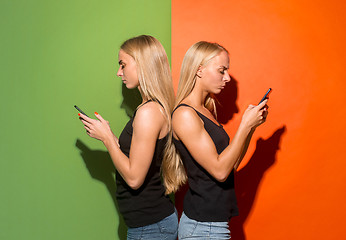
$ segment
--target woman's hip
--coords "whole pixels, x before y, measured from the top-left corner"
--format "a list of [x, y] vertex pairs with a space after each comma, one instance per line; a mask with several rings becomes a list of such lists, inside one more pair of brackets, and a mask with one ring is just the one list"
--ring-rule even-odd
[[180, 219], [178, 231], [179, 240], [187, 239], [192, 240], [196, 239], [200, 240], [223, 239], [230, 239], [230, 232], [228, 222], [200, 222], [189, 218], [183, 213]]
[[147, 225], [142, 227], [132, 228], [128, 228], [127, 237], [128, 240], [176, 240], [177, 236], [178, 226], [178, 219], [177, 214], [175, 211], [174, 213], [158, 222], [153, 224]]

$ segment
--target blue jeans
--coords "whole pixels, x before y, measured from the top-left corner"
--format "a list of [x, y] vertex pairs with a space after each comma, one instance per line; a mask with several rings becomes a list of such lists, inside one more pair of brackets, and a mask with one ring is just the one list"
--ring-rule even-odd
[[127, 237], [128, 240], [175, 240], [177, 239], [178, 229], [178, 220], [177, 211], [169, 216], [158, 222], [153, 224], [147, 225], [142, 227], [132, 228], [128, 228]]
[[221, 240], [226, 238], [227, 240], [231, 238], [229, 229], [228, 222], [199, 222], [195, 220], [189, 218], [183, 213], [180, 220], [178, 231], [178, 239], [181, 240], [185, 239], [194, 240], [206, 240], [217, 239]]

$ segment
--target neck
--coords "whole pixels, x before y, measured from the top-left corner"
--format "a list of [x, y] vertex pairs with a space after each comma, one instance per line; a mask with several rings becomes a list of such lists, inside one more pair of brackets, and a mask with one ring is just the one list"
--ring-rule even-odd
[[190, 104], [196, 107], [200, 108], [204, 108], [204, 104], [207, 96], [208, 96], [209, 93], [206, 91], [205, 91], [202, 89], [196, 84], [193, 90], [192, 91], [186, 99]]
[[142, 99], [141, 105], [142, 104], [147, 101], [147, 98], [146, 98], [141, 90], [140, 86], [136, 87], [138, 88], [140, 95]]

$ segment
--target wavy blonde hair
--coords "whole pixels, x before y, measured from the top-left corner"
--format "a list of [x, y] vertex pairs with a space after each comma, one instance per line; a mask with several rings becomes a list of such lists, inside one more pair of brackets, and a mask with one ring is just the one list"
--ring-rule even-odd
[[[197, 72], [200, 67], [206, 65], [215, 57], [223, 51], [228, 52], [224, 47], [216, 43], [212, 43], [204, 41], [200, 41], [190, 47], [184, 57], [181, 69], [175, 106], [176, 107], [191, 93], [195, 85], [197, 77]], [[168, 193], [177, 191], [181, 185], [185, 183], [187, 179], [186, 173], [183, 165], [182, 160], [173, 143], [172, 135], [174, 134], [171, 133], [168, 145], [167, 154], [173, 159], [167, 165], [163, 165], [165, 176], [164, 183], [166, 187], [166, 192]], [[214, 96], [209, 94], [206, 99], [204, 105], [208, 109], [216, 116], [216, 112]]]

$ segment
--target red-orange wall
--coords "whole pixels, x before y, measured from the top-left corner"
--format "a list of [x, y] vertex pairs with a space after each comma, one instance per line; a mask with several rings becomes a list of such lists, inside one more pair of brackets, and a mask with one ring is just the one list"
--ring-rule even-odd
[[232, 239], [248, 240], [275, 239], [343, 239], [346, 213], [345, 201], [346, 179], [346, 158], [344, 137], [346, 133], [346, 99], [345, 95], [346, 85], [345, 61], [346, 57], [346, 5], [344, 1], [300, 1], [296, 0], [284, 1], [244, 0], [240, 1], [184, 0], [172, 0], [172, 64], [174, 81], [177, 86], [181, 62], [186, 50], [194, 43], [201, 40], [217, 42], [226, 47], [230, 53], [230, 73], [237, 82], [237, 104], [239, 111], [224, 127], [232, 138], [241, 118], [241, 114], [249, 103], [256, 104], [269, 86], [273, 88], [269, 104], [270, 112], [267, 122], [256, 131], [248, 152], [236, 178], [240, 215], [231, 221]]

